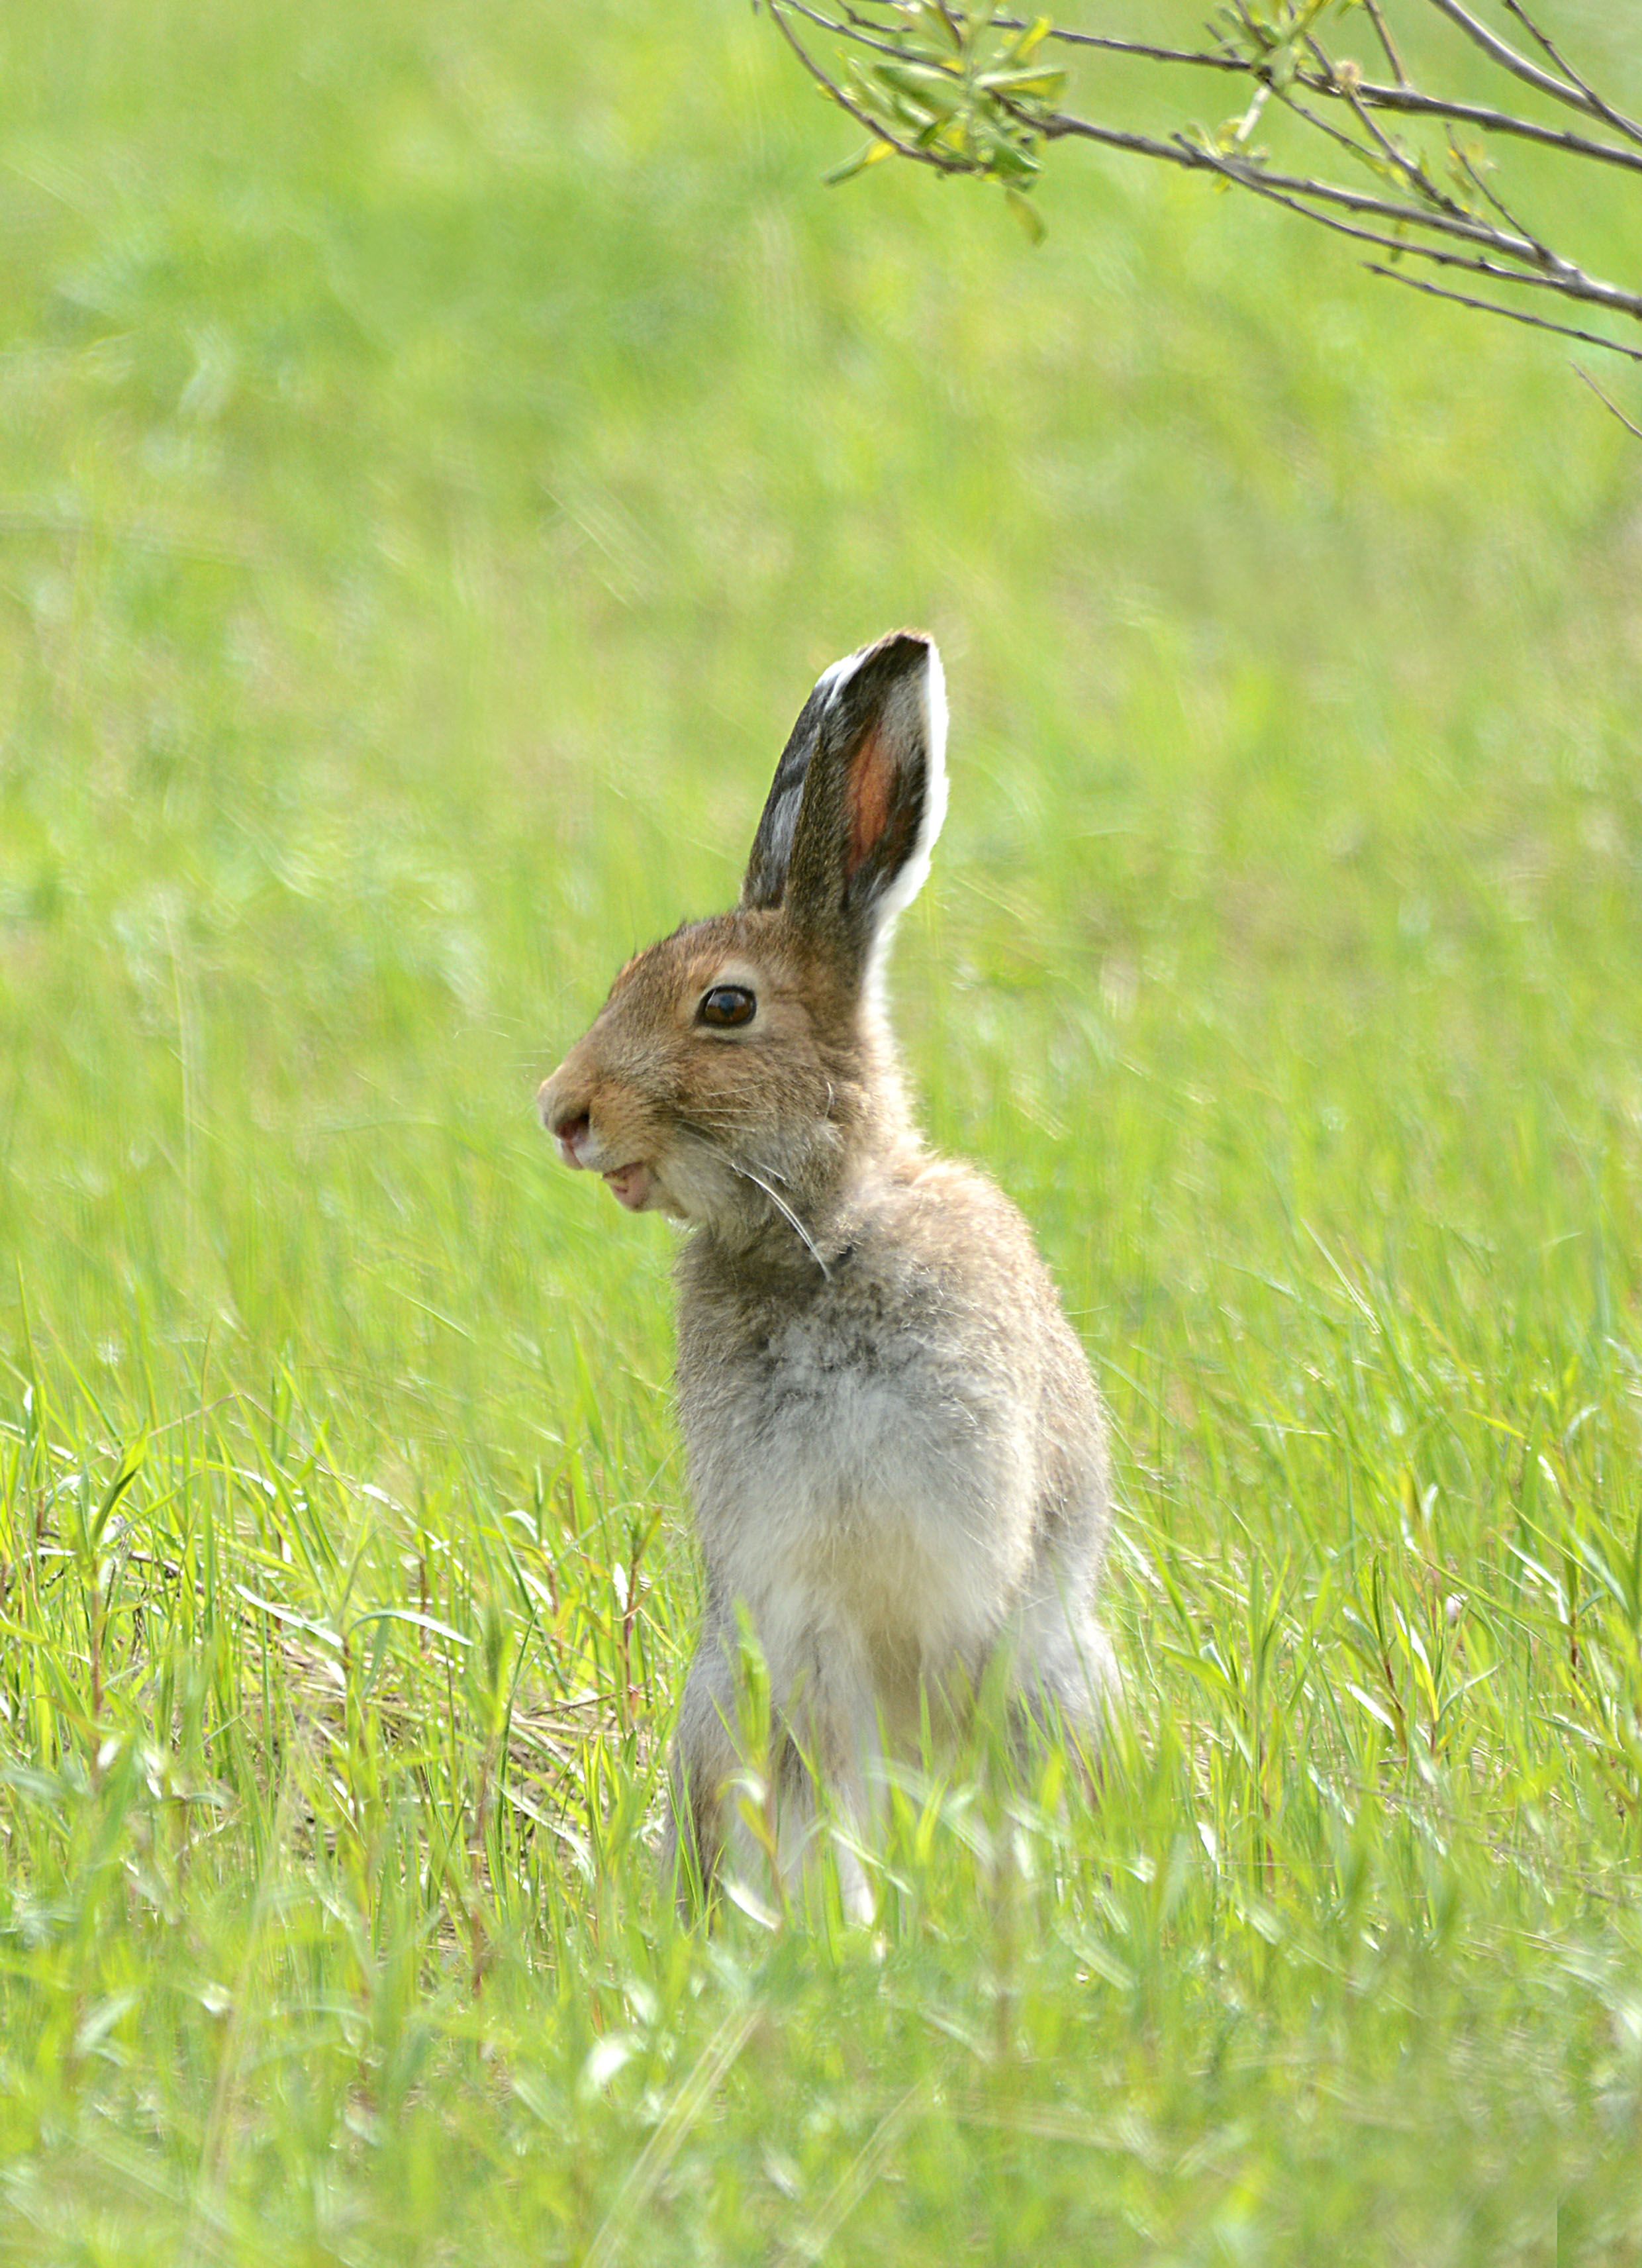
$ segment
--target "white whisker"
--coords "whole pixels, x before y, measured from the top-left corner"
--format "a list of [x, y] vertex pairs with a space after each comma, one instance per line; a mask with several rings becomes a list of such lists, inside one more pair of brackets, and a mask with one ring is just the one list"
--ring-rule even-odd
[[[831, 1271], [814, 1241], [799, 1216], [761, 1174], [738, 1161], [732, 1154], [710, 1138], [703, 1127], [695, 1119], [681, 1123], [737, 1175], [761, 1189], [792, 1227], [817, 1264], [826, 1280], [832, 1281]], [[771, 1167], [777, 1180], [786, 1179]]]
[[725, 1154], [725, 1161], [736, 1174], [760, 1187], [790, 1223], [811, 1254], [827, 1280], [831, 1281], [830, 1270], [806, 1228], [796, 1212], [769, 1184], [754, 1171], [742, 1166]]

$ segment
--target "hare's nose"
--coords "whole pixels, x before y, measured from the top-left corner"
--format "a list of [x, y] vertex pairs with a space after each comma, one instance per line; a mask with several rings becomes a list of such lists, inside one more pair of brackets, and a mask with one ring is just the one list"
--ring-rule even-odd
[[549, 1130], [556, 1139], [564, 1163], [578, 1167], [582, 1162], [579, 1153], [581, 1145], [590, 1133], [590, 1118], [587, 1111], [571, 1107], [546, 1115]]

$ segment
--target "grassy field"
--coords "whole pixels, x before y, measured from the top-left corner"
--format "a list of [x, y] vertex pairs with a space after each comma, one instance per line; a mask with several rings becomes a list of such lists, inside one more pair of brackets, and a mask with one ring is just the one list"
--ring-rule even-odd
[[[991, 198], [882, 171], [836, 193], [818, 175], [852, 145], [746, 8], [688, 0], [587, 11], [423, 0], [7, 0], [0, 53], [0, 2263], [1618, 2263], [1642, 2247], [1642, 454], [1543, 342], [1362, 280], [1324, 239], [1191, 185], [1067, 159], [1035, 252]], [[934, 1138], [986, 1162], [1037, 1225], [1115, 1411], [1123, 1513], [1108, 1602], [1130, 1702], [1097, 1808], [908, 1778], [880, 1867], [881, 1930], [677, 1927], [657, 1880], [656, 1771], [697, 1606], [669, 1376], [668, 1232], [554, 1167], [530, 1098], [632, 946], [730, 896], [784, 729], [822, 663], [902, 620], [940, 636], [954, 704], [953, 818], [897, 956], [897, 1009]], [[1574, 29], [1642, 100], [1642, 37], [1587, 6]], [[1635, 274], [1642, 224], [1578, 217], [1595, 263]]]

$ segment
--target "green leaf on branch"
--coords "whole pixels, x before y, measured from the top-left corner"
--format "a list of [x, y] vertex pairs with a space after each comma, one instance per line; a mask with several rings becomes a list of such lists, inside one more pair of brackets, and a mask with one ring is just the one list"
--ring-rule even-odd
[[830, 186], [837, 185], [855, 177], [873, 165], [895, 154], [893, 145], [886, 141], [873, 139], [850, 158], [824, 176], [825, 184]]
[[1046, 233], [1046, 225], [1040, 211], [1034, 201], [1021, 190], [1013, 187], [1006, 187], [1005, 193], [1006, 202], [1031, 241], [1035, 245], [1042, 242]]
[[869, 74], [894, 91], [946, 115], [965, 105], [967, 91], [961, 78], [946, 69], [921, 63], [894, 63], [886, 61], [872, 65]]
[[963, 39], [958, 26], [942, 7], [931, 4], [931, 0], [908, 0], [900, 11], [907, 18], [909, 25], [921, 24], [928, 26], [936, 45], [958, 54], [963, 53]]
[[1060, 70], [1038, 70], [1006, 68], [981, 73], [976, 79], [976, 85], [988, 93], [1007, 95], [1016, 99], [1030, 97], [1045, 101], [1054, 100], [1064, 88], [1067, 74]]
[[1013, 63], [1023, 63], [1034, 54], [1053, 27], [1052, 18], [1039, 16], [1030, 26], [1020, 33], [1005, 51], [1008, 60]]

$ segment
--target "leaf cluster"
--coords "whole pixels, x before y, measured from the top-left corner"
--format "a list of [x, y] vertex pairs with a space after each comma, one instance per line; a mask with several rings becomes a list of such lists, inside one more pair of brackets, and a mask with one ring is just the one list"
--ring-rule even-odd
[[1049, 18], [1000, 22], [995, 0], [968, 8], [947, 5], [946, 0], [897, 0], [890, 10], [851, 18], [861, 28], [860, 40], [843, 58], [843, 99], [873, 130], [865, 145], [827, 177], [832, 184], [847, 180], [900, 150], [955, 171], [972, 173], [1000, 185], [1014, 213], [1035, 241], [1042, 233], [1042, 221], [1027, 196], [1040, 173], [1043, 129], [1066, 85], [1067, 71], [1046, 60], [1043, 50], [1051, 28]]

